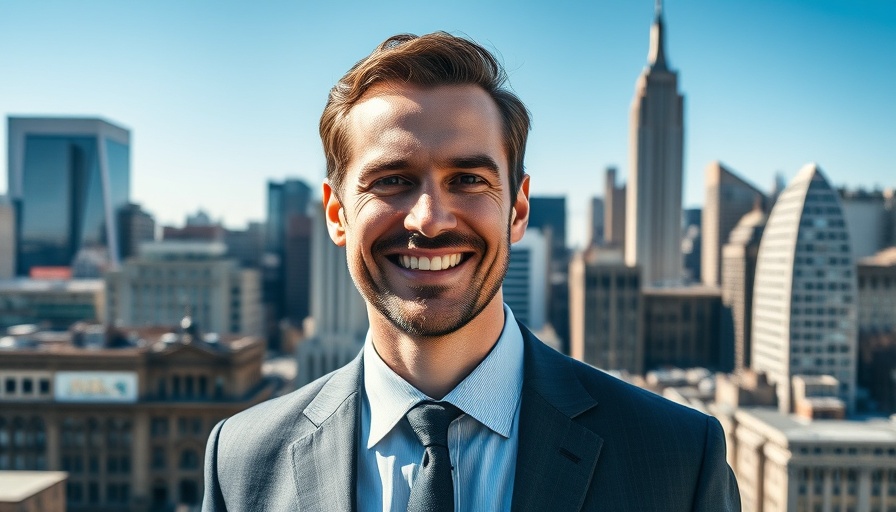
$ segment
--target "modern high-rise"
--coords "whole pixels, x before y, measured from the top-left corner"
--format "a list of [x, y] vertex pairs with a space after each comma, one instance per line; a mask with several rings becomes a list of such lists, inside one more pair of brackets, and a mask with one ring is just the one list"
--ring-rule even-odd
[[668, 66], [665, 53], [664, 26], [661, 4], [658, 3], [654, 21], [651, 28], [648, 64], [637, 80], [630, 116], [630, 169], [627, 184], [627, 201], [625, 259], [628, 266], [641, 266], [644, 286], [680, 281], [682, 270], [681, 237], [684, 122], [684, 99], [678, 90], [677, 73]]
[[625, 244], [626, 216], [626, 185], [617, 186], [616, 180], [617, 169], [614, 167], [608, 167], [605, 172], [604, 201], [605, 210], [604, 217], [604, 240], [606, 245], [624, 248]]
[[550, 239], [543, 234], [540, 229], [529, 227], [521, 240], [511, 246], [507, 273], [502, 284], [503, 299], [514, 313], [516, 319], [535, 331], [541, 330], [547, 320], [548, 306], [547, 300], [548, 295], [549, 275], [548, 257]]
[[15, 204], [6, 196], [0, 196], [0, 280], [9, 279], [15, 276], [16, 238], [16, 217]]
[[311, 218], [309, 211], [312, 201], [312, 190], [303, 180], [289, 179], [280, 183], [268, 182], [268, 195], [264, 276], [264, 300], [266, 307], [266, 330], [271, 334], [271, 328], [284, 319], [288, 319], [292, 325], [299, 326], [310, 313], [311, 285]]
[[100, 252], [113, 269], [119, 262], [118, 236], [116, 210], [128, 204], [130, 184], [130, 134], [128, 130], [99, 118], [66, 118], [8, 117], [8, 184], [10, 197], [19, 202], [19, 224], [16, 264], [16, 275], [28, 275], [33, 267], [70, 267], [81, 251]]
[[628, 267], [624, 263], [620, 249], [606, 249], [592, 246], [574, 257], [570, 265], [570, 307], [571, 329], [570, 354], [577, 359], [605, 370], [622, 370], [638, 375], [643, 374], [644, 350], [640, 270], [636, 267]]
[[750, 368], [752, 329], [753, 294], [759, 246], [768, 216], [758, 205], [754, 210], [746, 214], [731, 231], [728, 242], [722, 249], [722, 279], [721, 286], [724, 314], [730, 314], [734, 351], [734, 369], [739, 371]]
[[751, 211], [756, 204], [763, 205], [767, 200], [765, 194], [730, 170], [720, 162], [714, 161], [707, 166], [705, 172], [706, 197], [703, 210], [701, 231], [702, 235], [701, 277], [703, 283], [709, 286], [719, 286], [721, 282], [721, 264], [722, 247], [727, 241], [730, 233], [744, 215]]
[[781, 194], [770, 214], [760, 243], [754, 288], [751, 364], [756, 371], [765, 371], [776, 386], [782, 412], [790, 412], [793, 407], [791, 380], [796, 375], [830, 375], [840, 382], [839, 396], [852, 412], [855, 402], [857, 314], [856, 307], [856, 275], [849, 237], [839, 196], [815, 163], [804, 166]]

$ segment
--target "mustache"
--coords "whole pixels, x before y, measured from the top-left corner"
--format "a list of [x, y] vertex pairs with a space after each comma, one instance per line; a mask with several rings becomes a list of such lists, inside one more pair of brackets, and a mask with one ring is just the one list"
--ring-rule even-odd
[[377, 240], [372, 246], [372, 252], [377, 253], [405, 249], [433, 249], [471, 248], [483, 253], [487, 245], [480, 237], [453, 232], [445, 232], [433, 237], [427, 237], [417, 232], [403, 232]]

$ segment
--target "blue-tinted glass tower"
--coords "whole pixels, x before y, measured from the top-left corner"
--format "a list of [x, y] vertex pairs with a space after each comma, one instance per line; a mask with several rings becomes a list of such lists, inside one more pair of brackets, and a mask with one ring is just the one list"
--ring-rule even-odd
[[18, 221], [16, 271], [17, 275], [28, 275], [33, 267], [69, 267], [81, 250], [100, 251], [112, 266], [117, 266], [119, 256], [115, 212], [129, 203], [130, 175], [130, 134], [128, 130], [97, 118], [64, 118], [8, 117], [8, 178], [9, 196], [18, 201], [20, 214]]

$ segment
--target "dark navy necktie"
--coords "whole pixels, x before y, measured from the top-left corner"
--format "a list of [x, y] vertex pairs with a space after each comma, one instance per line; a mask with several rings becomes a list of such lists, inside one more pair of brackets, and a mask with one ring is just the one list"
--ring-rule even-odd
[[409, 423], [425, 450], [422, 462], [412, 488], [407, 512], [454, 512], [454, 495], [451, 464], [448, 446], [448, 429], [451, 422], [463, 413], [451, 403], [426, 401], [419, 403], [406, 414]]

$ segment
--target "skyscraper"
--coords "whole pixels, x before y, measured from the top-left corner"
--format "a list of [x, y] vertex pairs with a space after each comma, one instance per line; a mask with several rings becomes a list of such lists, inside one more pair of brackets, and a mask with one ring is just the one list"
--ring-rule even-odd
[[705, 180], [706, 194], [701, 227], [702, 240], [701, 277], [703, 283], [709, 286], [719, 286], [721, 282], [721, 272], [720, 263], [723, 245], [727, 242], [730, 232], [744, 215], [752, 210], [756, 204], [764, 205], [767, 200], [765, 194], [738, 176], [720, 162], [714, 161], [707, 166], [705, 172]]
[[69, 267], [81, 251], [101, 251], [108, 264], [116, 266], [119, 260], [117, 220], [115, 211], [128, 204], [130, 181], [130, 134], [128, 130], [97, 118], [62, 118], [8, 117], [8, 184], [10, 197], [19, 202], [20, 213], [16, 265], [18, 275], [28, 275], [33, 267]]
[[616, 177], [617, 169], [614, 167], [608, 167], [605, 172], [604, 203], [605, 207], [604, 220], [604, 236], [605, 244], [609, 246], [617, 246], [624, 249], [625, 243], [626, 215], [626, 185], [616, 186]]
[[677, 74], [669, 68], [665, 56], [662, 9], [659, 2], [651, 31], [648, 65], [638, 78], [631, 108], [630, 127], [630, 170], [627, 185], [627, 201], [625, 259], [629, 266], [640, 265], [643, 273], [643, 285], [648, 286], [665, 282], [676, 282], [680, 280], [682, 269], [680, 227], [682, 212], [683, 141], [684, 135], [684, 99], [678, 91]]
[[734, 348], [734, 367], [737, 372], [751, 367], [750, 359], [751, 355], [753, 296], [757, 260], [760, 242], [768, 218], [761, 208], [757, 207], [742, 218], [731, 232], [728, 243], [722, 248], [722, 281], [721, 285], [723, 306], [728, 310], [724, 313], [730, 313], [731, 326]]
[[856, 294], [857, 284], [849, 237], [839, 197], [816, 164], [804, 166], [779, 197], [768, 219], [759, 248], [754, 289], [752, 337], [752, 365], [755, 370], [767, 372], [770, 382], [776, 384], [781, 412], [792, 412], [791, 379], [797, 375], [831, 375], [839, 381], [839, 396], [852, 412], [855, 398], [857, 325]]
[[278, 322], [287, 318], [293, 326], [299, 327], [310, 313], [311, 281], [311, 241], [312, 219], [309, 213], [312, 196], [311, 188], [302, 180], [288, 179], [281, 183], [268, 182], [268, 205], [267, 228], [264, 269], [264, 293], [266, 330], [270, 341], [275, 341], [277, 337], [276, 331]]

